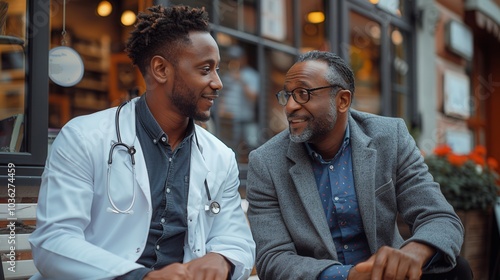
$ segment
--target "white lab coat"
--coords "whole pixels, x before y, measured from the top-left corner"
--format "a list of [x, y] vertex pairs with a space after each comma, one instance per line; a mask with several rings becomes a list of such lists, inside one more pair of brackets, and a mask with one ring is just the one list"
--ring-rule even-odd
[[[54, 142], [43, 172], [37, 212], [37, 227], [30, 237], [33, 255], [39, 273], [31, 279], [111, 279], [142, 266], [136, 262], [145, 248], [152, 212], [149, 181], [142, 150], [135, 131], [135, 99], [122, 108], [119, 119], [121, 138], [124, 143], [135, 146], [135, 178], [133, 174], [130, 156], [121, 148], [113, 154], [110, 193], [115, 204], [122, 210], [128, 208], [133, 198], [133, 181], [136, 182], [133, 214], [118, 214], [111, 212], [106, 188], [108, 155], [112, 143], [116, 140], [115, 117], [116, 107], [71, 120], [61, 131]], [[210, 252], [217, 252], [223, 255], [235, 265], [233, 279], [247, 279], [253, 267], [255, 258], [255, 245], [241, 205], [238, 189], [238, 171], [234, 153], [215, 137], [201, 127], [195, 126], [199, 149], [194, 136], [192, 145], [188, 204], [187, 208], [188, 232], [184, 247], [184, 263]], [[208, 198], [203, 184], [206, 177], [211, 195], [222, 206], [219, 215], [209, 215], [205, 208]]]

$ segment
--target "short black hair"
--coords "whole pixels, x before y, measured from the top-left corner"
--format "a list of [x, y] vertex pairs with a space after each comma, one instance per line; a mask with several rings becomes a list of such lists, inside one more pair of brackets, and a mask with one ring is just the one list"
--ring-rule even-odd
[[133, 64], [137, 65], [144, 76], [149, 62], [154, 55], [161, 55], [172, 63], [177, 64], [177, 54], [181, 47], [191, 43], [189, 39], [189, 32], [196, 31], [205, 32], [209, 32], [209, 25], [208, 14], [204, 8], [193, 8], [182, 5], [166, 7], [161, 5], [157, 5], [146, 9], [150, 12], [140, 12], [137, 17], [138, 21], [127, 42], [125, 51], [132, 60]]
[[353, 96], [355, 90], [354, 79], [354, 75], [352, 70], [348, 64], [339, 56], [331, 52], [314, 50], [301, 54], [296, 62], [302, 62], [312, 60], [318, 60], [323, 61], [327, 63], [330, 71], [325, 74], [325, 79], [331, 84], [339, 84], [345, 89], [349, 90]]

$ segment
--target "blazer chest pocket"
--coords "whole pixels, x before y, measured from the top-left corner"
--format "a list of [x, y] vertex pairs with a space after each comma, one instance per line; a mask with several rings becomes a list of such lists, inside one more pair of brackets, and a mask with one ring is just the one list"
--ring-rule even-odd
[[388, 181], [388, 182], [375, 189], [375, 196], [377, 197], [384, 194], [385, 193], [394, 189], [392, 178]]

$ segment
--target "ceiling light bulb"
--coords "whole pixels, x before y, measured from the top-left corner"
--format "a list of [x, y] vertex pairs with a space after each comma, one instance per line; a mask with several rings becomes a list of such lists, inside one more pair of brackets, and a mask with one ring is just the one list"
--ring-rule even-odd
[[393, 30], [391, 36], [392, 41], [395, 45], [399, 45], [403, 42], [404, 38], [402, 34], [399, 30]]
[[136, 21], [136, 17], [135, 13], [130, 10], [127, 10], [123, 12], [121, 18], [121, 23], [126, 26], [128, 26], [132, 25]]
[[105, 17], [111, 14], [112, 10], [112, 4], [108, 1], [101, 1], [98, 5], [97, 10], [97, 14], [102, 17]]
[[307, 21], [314, 24], [321, 23], [325, 20], [325, 16], [323, 12], [319, 11], [315, 11], [317, 12], [311, 12], [307, 14]]

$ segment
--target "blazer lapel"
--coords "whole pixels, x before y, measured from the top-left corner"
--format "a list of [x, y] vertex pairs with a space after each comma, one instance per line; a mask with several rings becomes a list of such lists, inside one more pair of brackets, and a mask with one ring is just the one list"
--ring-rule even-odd
[[349, 121], [351, 136], [350, 142], [352, 150], [352, 158], [354, 183], [358, 200], [361, 216], [363, 223], [364, 229], [370, 248], [376, 248], [376, 231], [375, 198], [375, 188], [374, 184], [375, 180], [376, 162], [377, 153], [375, 149], [369, 148], [369, 144], [371, 140], [358, 126], [355, 120], [350, 115]]
[[301, 199], [303, 212], [304, 210], [314, 225], [315, 229], [331, 255], [336, 257], [335, 247], [332, 238], [330, 231], [328, 227], [317, 187], [316, 180], [312, 171], [312, 166], [307, 152], [302, 143], [298, 143], [290, 142], [287, 156], [296, 163], [290, 168], [289, 173], [295, 185], [298, 196]]

